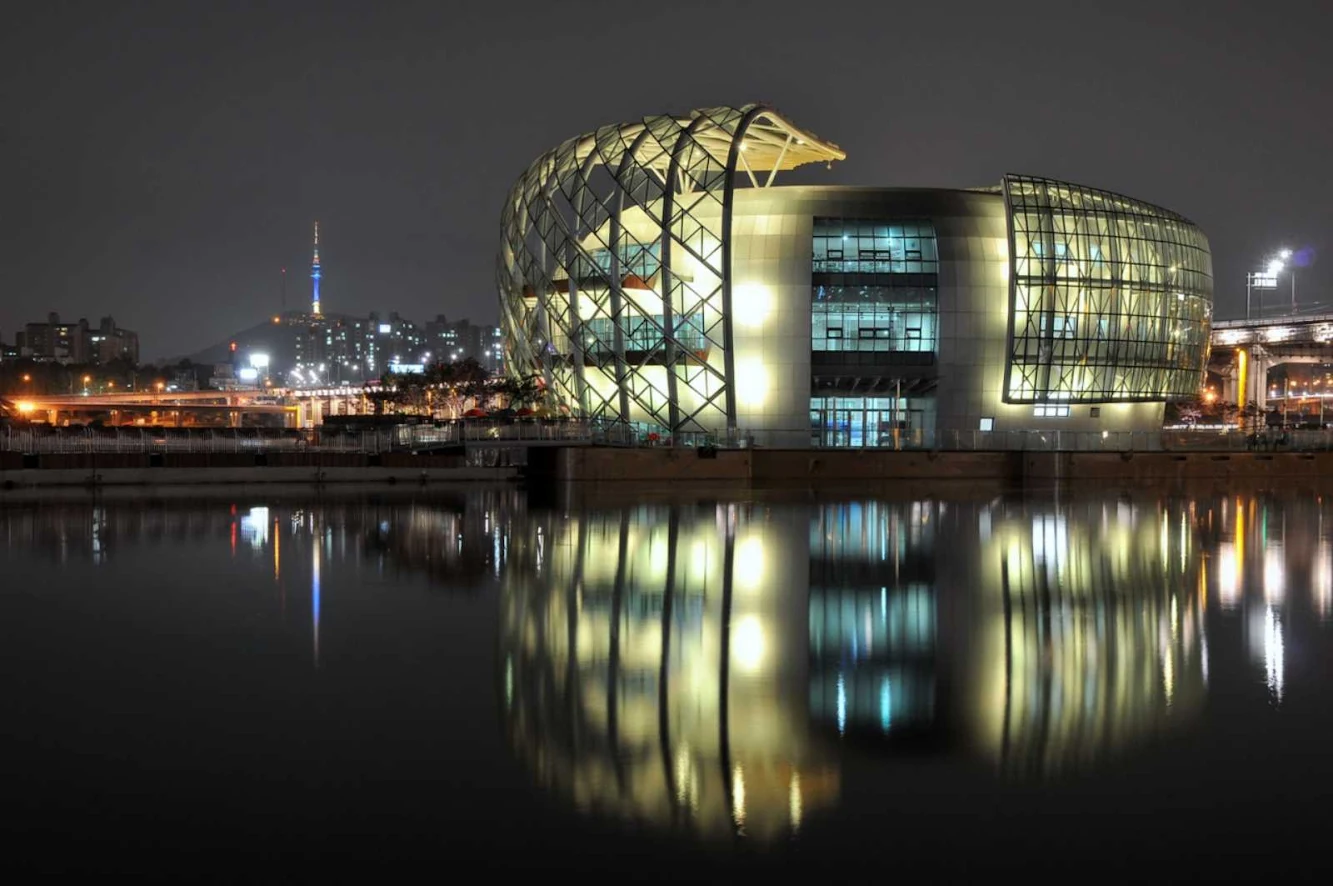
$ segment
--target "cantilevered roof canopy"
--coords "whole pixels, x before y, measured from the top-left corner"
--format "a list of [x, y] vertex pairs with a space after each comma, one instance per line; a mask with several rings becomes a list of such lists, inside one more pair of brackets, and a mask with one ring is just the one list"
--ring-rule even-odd
[[[754, 173], [792, 170], [807, 164], [845, 160], [846, 154], [840, 147], [798, 127], [770, 108], [750, 104], [741, 110], [756, 109], [758, 114], [744, 131], [740, 144], [741, 156], [737, 167]], [[695, 110], [683, 115], [669, 115], [682, 130], [694, 124], [693, 140], [720, 164], [725, 165], [735, 136], [734, 126], [718, 125], [711, 110]], [[618, 125], [618, 134], [625, 151], [637, 144], [634, 159], [638, 166], [664, 174], [671, 161], [670, 153], [654, 138], [638, 138], [659, 117]], [[598, 147], [599, 132], [582, 136], [574, 154], [580, 163]]]

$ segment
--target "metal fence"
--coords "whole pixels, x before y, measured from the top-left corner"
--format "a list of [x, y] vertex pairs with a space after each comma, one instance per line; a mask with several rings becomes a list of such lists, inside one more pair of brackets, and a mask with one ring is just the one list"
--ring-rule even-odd
[[744, 432], [730, 436], [698, 433], [671, 435], [644, 425], [588, 420], [534, 421], [469, 420], [443, 423], [345, 429], [326, 427], [307, 431], [267, 429], [201, 429], [0, 427], [0, 450], [30, 454], [139, 453], [341, 452], [350, 453], [424, 452], [461, 445], [470, 450], [541, 445], [587, 445], [629, 447], [738, 448], [766, 444], [769, 433], [785, 447], [805, 445], [813, 449], [1124, 452], [1171, 451], [1233, 452], [1250, 451], [1333, 451], [1333, 430], [1103, 432], [910, 430], [876, 441], [861, 441], [803, 431], [771, 432], [753, 439]]
[[408, 424], [377, 428], [339, 428], [328, 426], [306, 431], [271, 429], [207, 429], [119, 427], [103, 428], [0, 427], [0, 450], [29, 454], [140, 453], [340, 452], [373, 454], [408, 451], [417, 452], [458, 445], [492, 447], [510, 445], [561, 444], [636, 445], [642, 438], [634, 429], [613, 423], [577, 421], [525, 422], [463, 421], [437, 424]]

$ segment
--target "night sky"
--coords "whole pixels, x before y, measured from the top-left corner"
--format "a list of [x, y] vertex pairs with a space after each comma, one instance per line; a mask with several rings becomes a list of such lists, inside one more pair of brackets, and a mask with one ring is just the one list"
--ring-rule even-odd
[[1219, 317], [1244, 312], [1244, 275], [1282, 245], [1304, 250], [1297, 297], [1333, 308], [1333, 62], [1329, 55], [1333, 2], [1050, 3], [626, 2], [176, 2], [28, 2], [8, 8], [0, 36], [0, 330], [7, 342], [20, 325], [57, 309], [66, 319], [107, 315], [140, 333], [144, 358], [187, 354], [280, 308], [280, 267], [288, 267], [287, 307], [308, 305], [310, 222], [321, 221], [324, 310], [355, 313], [393, 309], [420, 322], [438, 313], [495, 322], [494, 261], [501, 201], [514, 180], [533, 157], [571, 135], [645, 114], [761, 100], [849, 152], [848, 161], [788, 181], [889, 186], [992, 186], [1008, 171], [1064, 178], [1156, 202], [1196, 220], [1212, 240]]

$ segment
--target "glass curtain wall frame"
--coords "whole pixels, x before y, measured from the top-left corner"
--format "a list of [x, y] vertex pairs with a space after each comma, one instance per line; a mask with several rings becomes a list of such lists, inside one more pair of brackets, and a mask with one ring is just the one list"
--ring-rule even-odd
[[497, 277], [509, 372], [541, 376], [549, 399], [582, 416], [652, 422], [673, 432], [732, 430], [736, 424], [730, 302], [730, 219], [736, 178], [747, 176], [754, 187], [770, 185], [777, 171], [845, 158], [840, 149], [794, 127], [769, 107], [749, 105], [698, 110], [686, 115], [660, 115], [602, 128], [564, 143], [536, 160], [514, 185], [502, 212]]
[[924, 220], [849, 219], [815, 218], [813, 222], [812, 252], [811, 347], [813, 352], [936, 352], [938, 345], [938, 255], [934, 225]]
[[1159, 401], [1196, 394], [1206, 366], [1213, 291], [1211, 259], [1206, 236], [1187, 219], [1156, 206], [1104, 191], [1047, 179], [1010, 175], [1003, 181], [1010, 238], [1010, 328], [1004, 399], [1010, 403]]

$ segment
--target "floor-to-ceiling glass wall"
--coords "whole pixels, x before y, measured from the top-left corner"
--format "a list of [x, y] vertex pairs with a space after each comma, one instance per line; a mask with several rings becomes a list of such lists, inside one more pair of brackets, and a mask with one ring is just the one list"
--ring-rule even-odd
[[938, 346], [938, 257], [934, 227], [929, 221], [815, 218], [813, 224], [811, 327], [812, 372], [816, 390], [810, 405], [812, 442], [816, 446], [861, 447], [897, 447], [925, 426], [934, 404], [921, 392], [919, 382], [924, 368], [932, 367]]

